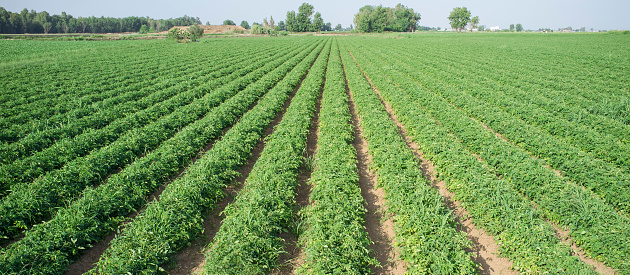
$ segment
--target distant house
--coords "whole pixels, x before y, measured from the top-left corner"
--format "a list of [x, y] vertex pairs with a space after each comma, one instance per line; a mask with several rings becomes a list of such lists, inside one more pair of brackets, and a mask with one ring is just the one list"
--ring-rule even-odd
[[492, 31], [500, 31], [500, 27], [499, 26], [496, 26], [488, 28]]

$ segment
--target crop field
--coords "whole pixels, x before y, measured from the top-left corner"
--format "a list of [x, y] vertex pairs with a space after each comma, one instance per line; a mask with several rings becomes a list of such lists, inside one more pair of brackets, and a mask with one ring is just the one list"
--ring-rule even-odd
[[169, 40], [121, 41], [54, 41], [0, 40], [0, 274], [519, 274], [630, 274], [630, 36], [618, 34], [419, 33], [370, 35], [207, 38], [197, 43], [179, 44]]

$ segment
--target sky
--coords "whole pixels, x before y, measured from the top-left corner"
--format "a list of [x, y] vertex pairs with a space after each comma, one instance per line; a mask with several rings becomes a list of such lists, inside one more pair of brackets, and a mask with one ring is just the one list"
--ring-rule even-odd
[[[584, 27], [588, 30], [606, 30], [619, 29], [630, 30], [630, 23], [627, 13], [630, 9], [630, 0], [532, 0], [526, 1], [482, 0], [440, 0], [428, 1], [382, 0], [378, 1], [368, 0], [347, 0], [343, 1], [325, 0], [306, 0], [309, 4], [313, 5], [315, 10], [320, 12], [325, 22], [330, 22], [334, 28], [339, 22], [344, 27], [349, 27], [360, 7], [367, 5], [381, 5], [392, 8], [399, 2], [421, 14], [420, 25], [445, 28], [449, 27], [447, 16], [454, 7], [467, 7], [473, 16], [479, 16], [481, 26], [508, 28], [510, 24], [522, 24], [525, 29], [537, 30], [541, 28], [557, 29], [570, 26], [576, 29]], [[108, 17], [147, 16], [156, 19], [164, 19], [180, 17], [184, 15], [199, 17], [204, 25], [207, 21], [214, 25], [222, 24], [225, 19], [229, 19], [238, 24], [243, 20], [247, 20], [250, 25], [254, 22], [262, 22], [263, 18], [273, 17], [275, 22], [285, 20], [287, 11], [296, 11], [303, 1], [275, 0], [262, 1], [254, 0], [207, 1], [199, 0], [174, 1], [156, 0], [113, 0], [103, 1], [69, 0], [0, 0], [0, 6], [9, 11], [18, 12], [25, 8], [38, 11], [46, 11], [52, 14], [59, 14], [63, 11], [75, 17], [102, 16]]]

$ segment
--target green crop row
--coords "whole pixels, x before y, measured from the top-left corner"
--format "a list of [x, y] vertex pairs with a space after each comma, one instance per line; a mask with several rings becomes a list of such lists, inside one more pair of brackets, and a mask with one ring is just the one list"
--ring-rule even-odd
[[[512, 63], [508, 65], [488, 59], [481, 59], [473, 57], [452, 57], [450, 53], [442, 53], [437, 57], [432, 54], [430, 59], [423, 56], [414, 56], [415, 66], [421, 66], [423, 72], [434, 70], [438, 66], [449, 69], [450, 77], [453, 73], [467, 76], [467, 78], [493, 91], [502, 91], [504, 96], [510, 96], [524, 103], [536, 105], [559, 118], [588, 127], [605, 136], [609, 135], [616, 140], [628, 145], [630, 141], [627, 134], [630, 130], [630, 126], [619, 121], [599, 114], [592, 113], [587, 110], [598, 103], [574, 94], [555, 90], [540, 84], [540, 78], [534, 75], [524, 74], [518, 68], [518, 64]], [[521, 78], [528, 80], [533, 83], [526, 83]], [[484, 72], [481, 75], [474, 72]], [[404, 50], [397, 53], [404, 54]], [[514, 110], [503, 108], [507, 111]], [[441, 66], [437, 64], [439, 59]]]
[[179, 108], [170, 114], [144, 127], [134, 129], [124, 135], [115, 142], [92, 153], [85, 157], [73, 160], [60, 169], [46, 175], [29, 184], [19, 184], [14, 186], [11, 193], [5, 197], [0, 205], [0, 235], [10, 239], [16, 233], [52, 216], [58, 207], [78, 196], [85, 187], [99, 183], [110, 173], [130, 162], [138, 156], [157, 147], [165, 140], [172, 136], [183, 127], [197, 120], [213, 108], [228, 99], [254, 81], [258, 79], [282, 63], [290, 57], [290, 53], [284, 52], [273, 62], [260, 61], [247, 68], [252, 72], [239, 79], [211, 92], [187, 105]]
[[438, 191], [432, 188], [422, 173], [419, 162], [400, 134], [396, 125], [390, 118], [379, 98], [363, 75], [361, 69], [345, 47], [341, 52], [349, 87], [360, 118], [364, 137], [368, 143], [369, 153], [372, 157], [372, 163], [378, 179], [378, 184], [384, 189], [387, 208], [393, 215], [395, 238], [395, 245], [400, 251], [400, 258], [408, 263], [407, 272], [413, 274], [433, 273], [444, 274], [466, 274], [475, 273], [475, 264], [471, 259], [471, 255], [464, 250], [471, 246], [464, 233], [457, 231], [454, 217], [446, 206]]
[[99, 274], [153, 273], [159, 271], [159, 266], [196, 236], [203, 231], [203, 214], [211, 210], [224, 195], [223, 189], [236, 177], [238, 169], [245, 163], [264, 133], [265, 129], [282, 109], [283, 104], [308, 70], [323, 46], [321, 43], [317, 48], [311, 50], [305, 58], [300, 61], [302, 54], [288, 64], [283, 65], [282, 71], [290, 69], [297, 61], [301, 62], [295, 67], [249, 111], [218, 141], [214, 143], [211, 149], [192, 165], [188, 167], [185, 174], [166, 187], [159, 199], [148, 204], [145, 210], [123, 229], [106, 250], [92, 273]]
[[[66, 108], [72, 108], [71, 112], [57, 110], [56, 115], [43, 119], [33, 119], [5, 127], [0, 134], [0, 139], [15, 141], [22, 138], [33, 132], [37, 132], [40, 136], [42, 131], [57, 127], [76, 128], [75, 132], [66, 133], [61, 131], [65, 136], [72, 136], [82, 132], [86, 128], [99, 128], [111, 121], [104, 118], [118, 118], [109, 114], [101, 114], [105, 111], [111, 111], [112, 106], [123, 103], [127, 103], [139, 97], [144, 96], [152, 92], [173, 86], [183, 81], [194, 86], [201, 82], [197, 79], [211, 71], [223, 68], [237, 60], [246, 59], [245, 55], [234, 53], [235, 57], [223, 56], [226, 62], [207, 67], [202, 64], [210, 62], [210, 56], [198, 61], [197, 66], [190, 66], [186, 64], [175, 66], [167, 70], [161, 70], [154, 72], [139, 69], [140, 76], [132, 76], [129, 84], [124, 83], [114, 89], [99, 93], [92, 92], [88, 96], [75, 100], [66, 100], [59, 103], [55, 108], [65, 102]], [[114, 113], [118, 117], [123, 116], [130, 111], [136, 110], [138, 108], [117, 106], [120, 110]], [[82, 123], [81, 127], [72, 127], [76, 123]], [[37, 106], [31, 109], [49, 109]], [[158, 59], [157, 64], [164, 64], [164, 61]], [[28, 155], [29, 151], [22, 154]], [[98, 119], [93, 117], [105, 117]]]
[[294, 219], [295, 191], [299, 167], [303, 165], [303, 153], [306, 147], [308, 133], [312, 118], [316, 111], [316, 102], [320, 95], [330, 48], [331, 39], [327, 39], [325, 46], [292, 100], [281, 121], [275, 128], [273, 134], [267, 137], [264, 149], [254, 166], [242, 189], [232, 204], [228, 205], [224, 211], [225, 217], [206, 256], [205, 274], [259, 274], [272, 269], [275, 265], [279, 256], [283, 251], [283, 239], [279, 236]]
[[[630, 213], [630, 175], [626, 170], [606, 162], [565, 143], [561, 137], [580, 136], [586, 136], [588, 131], [549, 116], [544, 113], [529, 106], [523, 106], [509, 97], [486, 88], [471, 81], [465, 81], [459, 82], [451, 76], [456, 73], [448, 73], [444, 75], [429, 76], [423, 73], [419, 73], [417, 68], [422, 65], [404, 58], [397, 58], [395, 54], [388, 54], [388, 60], [397, 66], [397, 70], [410, 75], [410, 77], [464, 111], [469, 115], [485, 123], [491, 128], [537, 157], [544, 159], [549, 162], [551, 166], [563, 172], [564, 176], [594, 192], [611, 205], [623, 213]], [[607, 146], [596, 150], [614, 155], [620, 161], [629, 163], [625, 166], [630, 166], [630, 155], [620, 151], [620, 147]], [[519, 119], [490, 104], [504, 103], [504, 108], [515, 114]], [[525, 122], [537, 121], [537, 125], [549, 124], [542, 130]], [[583, 141], [582, 145], [597, 147], [597, 142]], [[561, 132], [557, 137], [550, 134], [549, 127]], [[484, 99], [482, 100], [472, 97], [469, 93]], [[383, 56], [372, 58], [385, 60]], [[465, 91], [460, 87], [468, 87]]]
[[[286, 57], [264, 64], [263, 75], [260, 79], [212, 110], [202, 118], [183, 128], [172, 138], [166, 141], [156, 149], [127, 167], [121, 172], [110, 177], [107, 182], [95, 188], [88, 188], [82, 193], [82, 197], [63, 209], [50, 221], [36, 226], [31, 230], [26, 232], [24, 238], [10, 245], [0, 257], [0, 273], [16, 272], [27, 268], [26, 274], [55, 274], [62, 273], [70, 262], [74, 260], [83, 249], [113, 231], [118, 223], [134, 210], [146, 202], [146, 197], [165, 183], [183, 167], [190, 162], [207, 143], [221, 135], [223, 129], [233, 124], [269, 89], [281, 80], [287, 72], [299, 62], [311, 50], [303, 47], [298, 50], [286, 53]], [[195, 114], [189, 115], [198, 118]]]
[[[391, 71], [384, 72], [374, 66], [383, 67], [386, 63], [371, 63], [365, 53], [352, 48], [353, 52], [385, 99], [390, 103], [396, 115], [427, 158], [433, 162], [440, 179], [445, 180], [450, 190], [455, 193], [455, 198], [460, 201], [472, 217], [475, 224], [490, 233], [500, 245], [501, 253], [515, 262], [513, 268], [519, 271], [539, 273], [574, 270], [574, 272], [589, 271], [577, 258], [571, 256], [569, 248], [560, 242], [551, 226], [546, 223], [541, 213], [535, 209], [534, 205], [512, 189], [508, 181], [497, 178], [492, 168], [477, 160], [446, 127], [425, 111], [410, 94], [422, 87], [408, 85], [404, 78]], [[544, 255], [554, 255], [549, 257]]]
[[[74, 109], [78, 102], [85, 103], [97, 102], [120, 94], [126, 91], [131, 91], [135, 90], [133, 86], [144, 85], [146, 86], [152, 75], [158, 75], [164, 72], [159, 66], [165, 61], [158, 59], [144, 60], [145, 65], [143, 66], [142, 62], [135, 64], [132, 62], [128, 68], [120, 68], [116, 71], [106, 72], [112, 69], [97, 62], [95, 62], [105, 69], [104, 75], [109, 75], [109, 79], [105, 78], [99, 83], [94, 85], [102, 85], [102, 87], [91, 89], [91, 85], [86, 83], [76, 88], [62, 88], [58, 86], [64, 86], [63, 82], [69, 78], [57, 74], [55, 69], [42, 73], [55, 74], [59, 78], [45, 84], [41, 92], [33, 97], [42, 97], [41, 99], [7, 108], [3, 109], [2, 113], [4, 118], [0, 119], [0, 125], [13, 124], [21, 124], [41, 120], [46, 120], [56, 115], [63, 115]], [[101, 71], [97, 68], [89, 68], [89, 70], [76, 72], [74, 78], [79, 79], [83, 79], [91, 77], [103, 77], [91, 75], [95, 72]], [[40, 90], [36, 83], [29, 83], [24, 85], [33, 90]], [[4, 139], [11, 141], [15, 140], [20, 137], [12, 136], [0, 136]], [[17, 94], [13, 96], [21, 99], [21, 94]], [[84, 71], [86, 74], [79, 74]]]
[[[92, 110], [92, 114], [88, 115], [67, 123], [62, 126], [35, 132], [25, 137], [18, 141], [0, 146], [0, 158], [3, 164], [9, 163], [47, 148], [56, 142], [65, 138], [72, 138], [80, 134], [89, 129], [100, 129], [115, 120], [126, 116], [131, 113], [144, 109], [151, 105], [151, 101], [146, 102], [141, 100], [159, 91], [172, 87], [172, 92], [189, 89], [205, 83], [218, 75], [207, 75], [214, 71], [218, 71], [220, 76], [232, 73], [234, 69], [228, 70], [226, 65], [214, 67], [205, 67], [199, 66], [184, 70], [178, 69], [172, 74], [171, 78], [165, 81], [160, 85], [148, 85], [150, 82], [140, 83], [135, 87], [126, 87], [123, 89], [131, 91], [115, 97], [103, 101], [101, 106], [96, 106], [97, 110]], [[177, 83], [178, 77], [182, 77], [184, 81]], [[87, 112], [94, 107], [86, 106]]]
[[[540, 161], [534, 159], [522, 149], [498, 138], [489, 130], [484, 128], [481, 124], [462, 113], [443, 99], [428, 91], [420, 85], [412, 83], [395, 70], [384, 71], [380, 69], [386, 64], [364, 64], [371, 71], [370, 76], [386, 75], [392, 77], [396, 85], [401, 85], [418, 106], [431, 115], [458, 138], [466, 149], [477, 155], [489, 165], [489, 172], [497, 173], [504, 178], [508, 190], [516, 190], [537, 205], [544, 217], [570, 229], [572, 240], [592, 257], [624, 273], [628, 271], [630, 248], [626, 244], [630, 242], [630, 223], [627, 218], [619, 214], [611, 207], [605, 204], [592, 193], [562, 179]], [[556, 258], [554, 264], [549, 264], [547, 268], [563, 267], [558, 272], [580, 268], [580, 264], [574, 266], [565, 258]], [[535, 236], [541, 235], [521, 234], [526, 239], [519, 242], [538, 240]], [[558, 241], [552, 238], [554, 232], [547, 232], [551, 246]], [[566, 253], [550, 252], [545, 255], [566, 255]], [[541, 258], [535, 258], [534, 262], [540, 268]], [[525, 255], [530, 254], [523, 251], [518, 251]], [[405, 114], [401, 109], [399, 115]], [[537, 245], [534, 251], [541, 248]]]
[[379, 264], [371, 255], [369, 247], [372, 242], [364, 228], [365, 207], [359, 184], [356, 151], [352, 144], [354, 138], [345, 79], [337, 43], [333, 43], [327, 67], [326, 78], [319, 116], [319, 124], [314, 169], [309, 180], [312, 187], [309, 199], [311, 203], [304, 211], [306, 230], [300, 236], [304, 245], [305, 261], [297, 273], [310, 274], [370, 274], [370, 267]]
[[[388, 59], [397, 59], [410, 65], [406, 66], [399, 66], [415, 77], [435, 81], [445, 82], [457, 91], [458, 96], [463, 92], [475, 97], [477, 101], [481, 100], [496, 106], [494, 112], [502, 112], [498, 107], [516, 117], [547, 132], [555, 139], [576, 147], [585, 152], [592, 154], [592, 156], [585, 156], [590, 162], [596, 162], [585, 170], [589, 170], [593, 167], [598, 167], [602, 170], [611, 171], [610, 174], [617, 174], [622, 171], [616, 167], [592, 159], [593, 157], [598, 158], [616, 165], [626, 171], [630, 168], [630, 146], [627, 139], [627, 132], [619, 139], [608, 134], [599, 133], [591, 127], [579, 124], [578, 121], [569, 121], [530, 103], [524, 103], [512, 96], [514, 94], [522, 96], [530, 96], [539, 94], [521, 91], [509, 85], [500, 85], [495, 80], [489, 79], [472, 74], [470, 68], [477, 67], [476, 63], [469, 64], [468, 62], [458, 59], [457, 63], [468, 65], [468, 68], [456, 68], [455, 61], [449, 62], [440, 57], [441, 64], [427, 64], [413, 60], [413, 55], [399, 51], [399, 53], [387, 53]], [[575, 156], [581, 153], [576, 149], [563, 144], [566, 154]], [[552, 152], [539, 157], [550, 158], [557, 157], [553, 161], [557, 165], [559, 154]], [[541, 144], [531, 139], [525, 138], [518, 141], [524, 143], [528, 141], [537, 144]], [[554, 145], [550, 145], [549, 149], [541, 149], [547, 152], [561, 142], [556, 141]], [[562, 156], [562, 160], [575, 158]], [[535, 102], [540, 102], [541, 98], [539, 96]], [[547, 99], [547, 105], [553, 101]], [[496, 122], [503, 119], [491, 119]], [[456, 104], [452, 98], [448, 100]], [[423, 68], [420, 74], [418, 68]], [[463, 100], [467, 102], [473, 98]], [[564, 166], [559, 164], [554, 167]], [[466, 87], [463, 91], [460, 87]], [[626, 138], [626, 143], [622, 142]], [[487, 106], [483, 109], [491, 107]]]
[[[130, 130], [143, 126], [170, 113], [179, 107], [189, 104], [195, 99], [214, 89], [246, 74], [253, 68], [248, 66], [239, 70], [236, 68], [243, 67], [243, 63], [235, 62], [230, 66], [214, 72], [205, 72], [198, 85], [188, 84], [175, 86], [158, 91], [140, 101], [135, 104], [150, 108], [145, 109], [136, 107], [130, 110], [141, 109], [135, 112], [117, 120], [119, 111], [118, 106], [105, 111], [102, 116], [96, 115], [99, 119], [114, 120], [108, 125], [98, 130], [90, 130], [72, 139], [64, 139], [58, 141], [50, 147], [29, 157], [17, 161], [9, 165], [0, 166], [0, 191], [4, 191], [17, 183], [28, 182], [49, 171], [59, 168], [66, 163], [74, 159], [85, 155], [96, 149], [111, 143]], [[250, 63], [261, 61], [259, 57], [238, 61]], [[268, 57], [261, 62], [272, 60]], [[112, 118], [107, 119], [108, 115]]]
[[[85, 82], [85, 90], [66, 87], [61, 82], [71, 77], [59, 73], [58, 70], [52, 68], [44, 71], [32, 70], [37, 71], [38, 75], [54, 73], [58, 79], [43, 83], [39, 83], [35, 80], [29, 83], [24, 83], [20, 86], [33, 94], [31, 96], [23, 92], [7, 91], [7, 95], [11, 95], [10, 100], [3, 102], [0, 121], [3, 125], [7, 122], [22, 123], [34, 118], [41, 118], [54, 113], [60, 113], [70, 110], [74, 99], [82, 97], [91, 98], [98, 98], [102, 99], [101, 93], [95, 93], [90, 84]], [[127, 86], [137, 78], [148, 79], [151, 74], [157, 72], [157, 67], [161, 62], [158, 60], [151, 60], [149, 55], [142, 60], [131, 62], [126, 70], [130, 70], [130, 74], [120, 74], [120, 68], [106, 67], [102, 69], [103, 75], [98, 75], [94, 72], [101, 71], [97, 68], [103, 66], [97, 62], [90, 66], [86, 66], [85, 71], [86, 75], [79, 76], [79, 78], [96, 78], [99, 80], [94, 85], [103, 85], [107, 88], [115, 83], [121, 83]], [[108, 89], [103, 89], [99, 91], [108, 91]], [[36, 74], [31, 73], [33, 77]], [[144, 62], [146, 65], [142, 66]]]

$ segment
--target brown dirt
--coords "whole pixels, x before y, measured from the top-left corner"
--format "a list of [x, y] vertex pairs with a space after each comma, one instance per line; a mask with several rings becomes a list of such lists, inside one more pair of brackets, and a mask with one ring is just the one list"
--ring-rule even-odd
[[[399, 253], [393, 245], [395, 234], [393, 230], [393, 224], [392, 217], [387, 216], [385, 204], [385, 195], [382, 188], [377, 188], [377, 176], [369, 168], [372, 158], [368, 150], [368, 143], [362, 136], [361, 118], [358, 116], [352, 93], [348, 86], [346, 77], [346, 89], [349, 100], [349, 107], [352, 117], [352, 123], [355, 130], [353, 134], [354, 138], [353, 145], [357, 153], [357, 166], [359, 174], [359, 185], [361, 189], [361, 193], [366, 203], [365, 206], [367, 211], [365, 219], [365, 225], [366, 231], [373, 243], [370, 247], [374, 257], [379, 262], [380, 266], [372, 267], [373, 274], [405, 274], [405, 263], [399, 257]], [[345, 67], [344, 69], [344, 78], [345, 76]]]
[[[389, 103], [383, 99], [379, 91], [373, 84], [367, 75], [363, 72], [366, 79], [370, 84], [384, 106], [391, 120], [395, 122], [399, 132], [407, 145], [421, 162], [421, 169], [424, 176], [432, 183], [434, 188], [437, 188], [449, 209], [453, 211], [458, 226], [457, 230], [465, 232], [468, 238], [473, 244], [472, 248], [467, 251], [474, 254], [473, 261], [478, 264], [478, 270], [480, 274], [519, 274], [511, 269], [514, 263], [510, 260], [499, 256], [499, 247], [495, 240], [482, 229], [475, 226], [465, 209], [461, 207], [461, 203], [453, 199], [453, 195], [446, 187], [445, 181], [437, 180], [435, 168], [431, 162], [426, 159], [416, 143], [411, 140], [403, 124], [398, 120], [397, 116]], [[481, 162], [480, 157], [476, 156]]]

